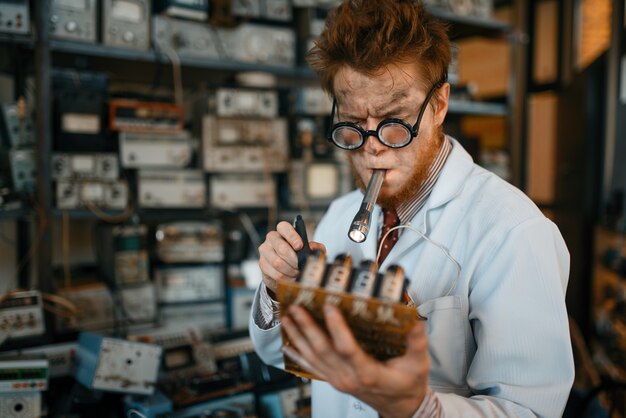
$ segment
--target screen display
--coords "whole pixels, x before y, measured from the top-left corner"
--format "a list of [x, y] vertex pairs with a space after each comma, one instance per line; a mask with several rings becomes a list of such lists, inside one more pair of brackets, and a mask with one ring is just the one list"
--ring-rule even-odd
[[334, 198], [339, 192], [339, 188], [338, 179], [339, 175], [337, 166], [333, 164], [325, 164], [312, 164], [307, 167], [305, 189], [306, 195], [310, 198]]
[[54, 3], [57, 7], [65, 9], [80, 10], [86, 10], [87, 8], [87, 0], [55, 0]]
[[130, 1], [124, 0], [120, 0], [116, 1], [113, 1], [111, 7], [111, 17], [114, 19], [136, 23], [140, 22], [144, 19], [143, 6], [137, 2]]
[[182, 347], [167, 351], [164, 355], [164, 365], [166, 369], [170, 370], [188, 366], [192, 365], [194, 363], [192, 357], [191, 351], [189, 347]]

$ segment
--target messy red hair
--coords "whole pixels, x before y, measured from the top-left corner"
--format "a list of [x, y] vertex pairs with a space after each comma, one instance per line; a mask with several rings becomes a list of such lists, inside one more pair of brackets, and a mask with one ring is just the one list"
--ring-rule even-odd
[[451, 58], [450, 45], [446, 24], [433, 18], [426, 11], [421, 1], [417, 0], [344, 0], [342, 4], [328, 14], [323, 32], [307, 55], [307, 61], [320, 78], [322, 89], [333, 95], [333, 80], [339, 69], [345, 65], [365, 74], [377, 74], [391, 63], [407, 63], [414, 62], [421, 65], [426, 89], [445, 79]]

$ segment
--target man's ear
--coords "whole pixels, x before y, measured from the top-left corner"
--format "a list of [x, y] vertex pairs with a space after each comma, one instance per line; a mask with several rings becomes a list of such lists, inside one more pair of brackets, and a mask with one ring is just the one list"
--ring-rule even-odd
[[448, 106], [450, 91], [450, 84], [446, 82], [443, 84], [433, 96], [433, 101], [435, 106], [434, 121], [435, 126], [442, 126], [448, 111]]

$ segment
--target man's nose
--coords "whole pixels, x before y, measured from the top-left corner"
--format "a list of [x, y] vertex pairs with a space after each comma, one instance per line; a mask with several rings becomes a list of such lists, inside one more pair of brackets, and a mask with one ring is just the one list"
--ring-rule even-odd
[[386, 147], [379, 141], [377, 132], [374, 130], [366, 130], [364, 137], [364, 147], [363, 145], [365, 151], [371, 154], [376, 155], [382, 152]]

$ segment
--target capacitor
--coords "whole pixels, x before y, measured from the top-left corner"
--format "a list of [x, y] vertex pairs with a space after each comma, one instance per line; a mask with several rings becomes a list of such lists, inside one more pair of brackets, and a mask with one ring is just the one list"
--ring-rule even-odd
[[326, 254], [320, 250], [315, 250], [310, 252], [307, 258], [301, 275], [297, 279], [303, 286], [317, 287], [321, 287], [323, 282], [326, 265]]
[[325, 286], [326, 290], [338, 292], [344, 292], [348, 291], [352, 270], [352, 260], [350, 254], [343, 253], [338, 255], [328, 269], [327, 280]]
[[383, 275], [378, 292], [378, 298], [384, 301], [395, 302], [401, 302], [403, 299], [403, 295], [406, 288], [405, 272], [401, 266], [393, 264], [389, 266]]
[[361, 296], [372, 297], [374, 293], [377, 276], [378, 265], [375, 261], [367, 260], [363, 260], [355, 272], [350, 289], [350, 293]]

